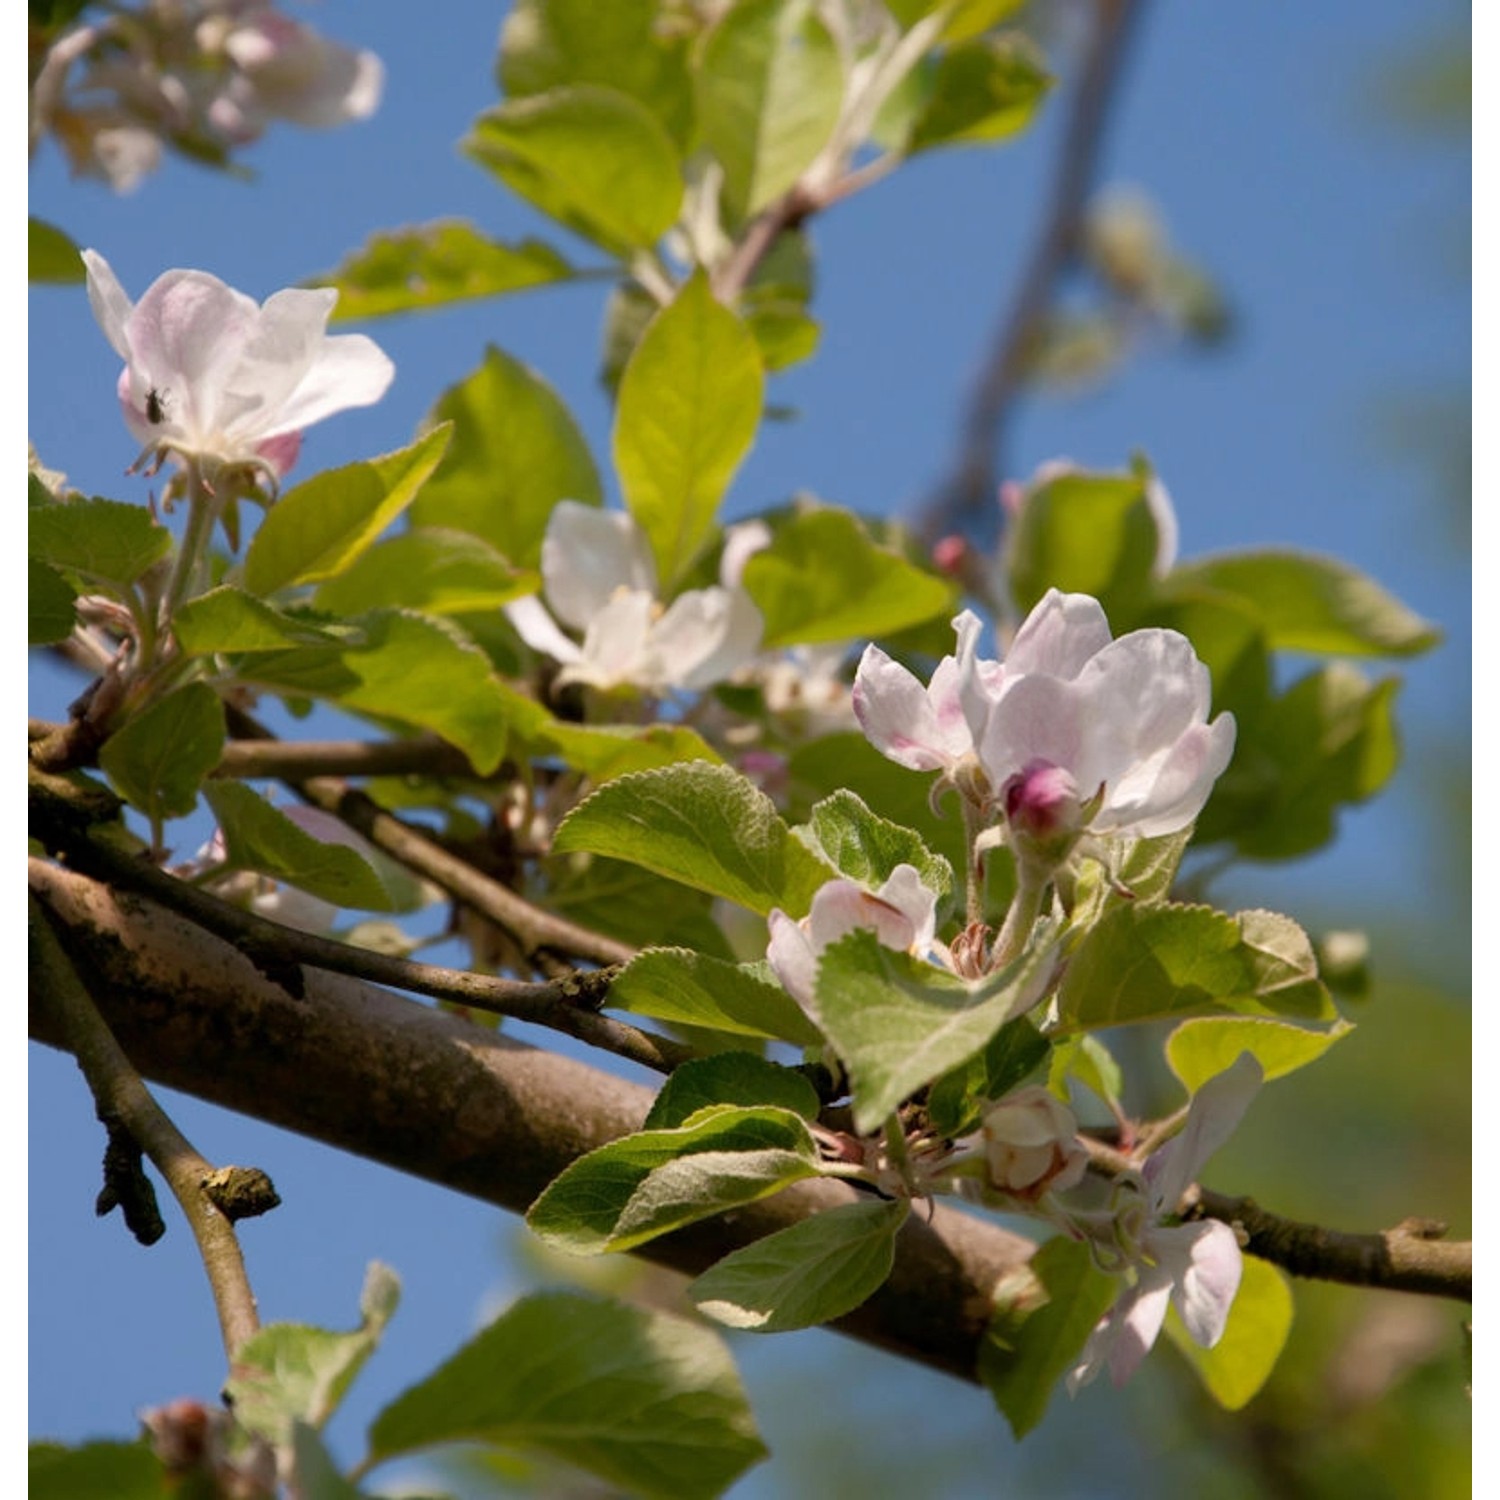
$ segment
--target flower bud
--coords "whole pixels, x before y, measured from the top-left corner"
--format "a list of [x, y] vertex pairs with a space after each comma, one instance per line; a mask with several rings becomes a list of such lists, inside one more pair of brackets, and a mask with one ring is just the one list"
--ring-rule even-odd
[[1002, 789], [1002, 798], [1007, 819], [1012, 829], [1033, 839], [1049, 841], [1060, 836], [1069, 837], [1081, 827], [1080, 804], [1076, 780], [1068, 771], [1045, 760], [1037, 759], [1031, 761], [1018, 773], [1009, 778]]
[[1035, 1200], [1048, 1191], [1061, 1191], [1074, 1186], [1082, 1179], [1088, 1164], [1087, 1152], [1077, 1138], [1076, 1121], [1071, 1111], [1042, 1086], [1028, 1086], [1012, 1092], [985, 1112], [982, 1129], [988, 1161], [990, 1183], [996, 1188], [1014, 1196]]

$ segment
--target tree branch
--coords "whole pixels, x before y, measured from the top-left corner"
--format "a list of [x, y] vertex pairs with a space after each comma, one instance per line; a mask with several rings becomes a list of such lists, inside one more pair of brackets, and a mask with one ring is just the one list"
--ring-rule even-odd
[[148, 1156], [167, 1182], [194, 1235], [213, 1296], [227, 1358], [232, 1366], [240, 1347], [259, 1327], [256, 1303], [246, 1273], [243, 1256], [229, 1216], [213, 1201], [208, 1184], [220, 1176], [186, 1139], [153, 1098], [93, 1002], [36, 898], [29, 899], [29, 947], [31, 986], [47, 1025], [59, 1032], [83, 1072], [115, 1149], [121, 1130]]
[[1038, 327], [1050, 308], [1057, 283], [1076, 256], [1081, 219], [1095, 173], [1109, 110], [1115, 97], [1131, 28], [1145, 0], [1095, 0], [1096, 20], [1075, 88], [1049, 207], [1008, 309], [996, 333], [969, 404], [955, 465], [919, 512], [916, 527], [929, 543], [987, 514], [996, 503], [999, 451], [1014, 402], [1023, 383]]

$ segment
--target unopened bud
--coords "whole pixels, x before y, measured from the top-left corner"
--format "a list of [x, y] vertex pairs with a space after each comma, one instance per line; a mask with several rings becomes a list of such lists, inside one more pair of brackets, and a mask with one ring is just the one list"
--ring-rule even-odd
[[1017, 1197], [1035, 1200], [1048, 1191], [1063, 1191], [1078, 1184], [1087, 1169], [1089, 1155], [1077, 1137], [1076, 1121], [1071, 1111], [1042, 1086], [1029, 1086], [1014, 1091], [985, 1112], [982, 1128], [992, 1186]]

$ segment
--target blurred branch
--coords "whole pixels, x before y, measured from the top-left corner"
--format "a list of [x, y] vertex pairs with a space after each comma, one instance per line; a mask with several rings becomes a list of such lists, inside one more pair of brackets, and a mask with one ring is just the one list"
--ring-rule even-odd
[[[32, 889], [99, 981], [93, 987], [100, 1010], [140, 1068], [167, 1085], [520, 1213], [575, 1158], [641, 1126], [651, 1091], [354, 980], [311, 970], [300, 998], [258, 970], [247, 955], [153, 902], [116, 894], [99, 880], [35, 859], [29, 863]], [[831, 1327], [911, 1359], [970, 1380], [996, 1285], [1030, 1258], [1032, 1241], [942, 1206], [910, 1217], [899, 1235], [893, 1275], [870, 1300]], [[841, 1182], [817, 1179], [652, 1242], [638, 1253], [684, 1272], [699, 1273], [730, 1251], [828, 1208], [856, 1201], [856, 1190]], [[48, 1008], [36, 1004], [30, 1017], [34, 1038], [64, 1048], [68, 1037]]]
[[1146, 0], [1094, 0], [1096, 18], [1074, 90], [1050, 204], [1010, 304], [997, 331], [970, 402], [952, 472], [934, 490], [915, 518], [918, 531], [930, 543], [982, 516], [996, 505], [1001, 444], [1024, 378], [1035, 337], [1052, 304], [1056, 286], [1077, 257], [1083, 216], [1133, 25]]
[[[145, 1190], [147, 1217], [156, 1221], [142, 1242], [151, 1243], [162, 1233], [149, 1183], [139, 1171], [138, 1158], [129, 1164], [140, 1181], [122, 1193], [119, 1155], [143, 1151], [166, 1179], [196, 1239], [219, 1318], [222, 1341], [231, 1366], [241, 1345], [260, 1327], [256, 1305], [231, 1217], [212, 1200], [207, 1185], [217, 1175], [154, 1100], [91, 998], [40, 904], [29, 898], [30, 986], [47, 1029], [59, 1035], [78, 1061], [110, 1137], [105, 1191], [100, 1196], [101, 1213], [118, 1204], [139, 1239], [139, 1191]], [[276, 1205], [273, 1191], [255, 1212]]]

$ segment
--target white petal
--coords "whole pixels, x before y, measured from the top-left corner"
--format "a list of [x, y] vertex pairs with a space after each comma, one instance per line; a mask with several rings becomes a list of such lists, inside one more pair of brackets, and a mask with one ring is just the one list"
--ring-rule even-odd
[[1184, 1192], [1193, 1182], [1211, 1156], [1227, 1141], [1239, 1124], [1263, 1080], [1262, 1067], [1250, 1052], [1242, 1052], [1232, 1066], [1207, 1080], [1193, 1097], [1182, 1131], [1148, 1159], [1143, 1170], [1157, 1213], [1173, 1213]]
[[915, 867], [904, 863], [898, 865], [876, 893], [880, 900], [889, 904], [903, 914], [912, 927], [913, 935], [908, 947], [921, 956], [930, 951], [935, 935], [936, 893], [926, 886]]
[[1173, 1301], [1190, 1336], [1203, 1348], [1214, 1347], [1224, 1331], [1243, 1273], [1243, 1258], [1232, 1228], [1215, 1220], [1156, 1230], [1151, 1239], [1156, 1249], [1167, 1236], [1175, 1242], [1165, 1259], [1170, 1259], [1174, 1268]]
[[731, 526], [726, 530], [720, 563], [720, 584], [727, 588], [737, 587], [741, 581], [745, 565], [753, 555], [769, 546], [772, 540], [771, 530], [765, 522], [757, 519]]
[[1136, 837], [1156, 837], [1180, 830], [1198, 816], [1234, 752], [1235, 724], [1232, 714], [1219, 714], [1212, 725], [1194, 725], [1184, 732], [1173, 746], [1137, 766], [1110, 785], [1106, 802], [1091, 826], [1097, 832], [1127, 830]]
[[1051, 588], [1030, 612], [1004, 657], [1006, 673], [1042, 673], [1067, 679], [1077, 677], [1087, 663], [1111, 641], [1109, 625], [1101, 604], [1089, 594], [1066, 594]]
[[566, 625], [583, 632], [619, 589], [642, 591], [654, 597], [656, 586], [655, 570], [646, 542], [632, 518], [623, 512], [610, 512], [574, 501], [562, 501], [553, 509], [544, 538], [541, 561], [547, 599], [556, 615]]
[[132, 355], [125, 331], [132, 305], [105, 258], [90, 248], [80, 252], [87, 271], [87, 287], [90, 304], [99, 325], [116, 352], [128, 362]]
[[800, 925], [779, 909], [773, 909], [768, 916], [769, 941], [767, 961], [787, 992], [805, 1008], [811, 1007], [815, 995], [818, 961], [817, 954], [809, 937]]
[[648, 643], [656, 604], [651, 595], [642, 591], [619, 592], [590, 622], [583, 643], [581, 661], [559, 673], [559, 682], [582, 681], [606, 688], [629, 684], [653, 691], [663, 690], [667, 686], [656, 674]]
[[513, 601], [501, 607], [510, 622], [527, 645], [561, 663], [573, 663], [581, 660], [582, 654], [580, 647], [562, 632], [536, 596], [531, 595]]
[[836, 879], [825, 883], [814, 895], [808, 920], [808, 933], [813, 946], [818, 953], [851, 932], [862, 929], [874, 930], [881, 944], [899, 952], [910, 949], [916, 935], [915, 925], [907, 914], [889, 902], [873, 895], [853, 880]]
[[763, 617], [744, 591], [716, 587], [682, 594], [672, 604], [652, 631], [651, 644], [663, 680], [673, 686], [695, 692], [727, 677], [756, 657], [763, 630]]
[[1011, 680], [992, 711], [983, 743], [979, 747], [979, 759], [997, 794], [1007, 779], [1039, 760], [1072, 773], [1084, 800], [1092, 795], [1099, 781], [1084, 753], [1086, 720], [1093, 707], [1077, 683], [1045, 675], [1026, 675]]
[[394, 377], [396, 367], [374, 341], [363, 335], [326, 336], [313, 364], [281, 408], [272, 432], [302, 429], [339, 411], [373, 404], [384, 396]]
[[[973, 747], [962, 718], [955, 724], [950, 713], [940, 718], [928, 691], [915, 676], [873, 644], [865, 649], [856, 673], [852, 697], [854, 712], [868, 741], [886, 757], [913, 770], [926, 771], [950, 768]], [[944, 707], [957, 700], [945, 693], [941, 701]]]

